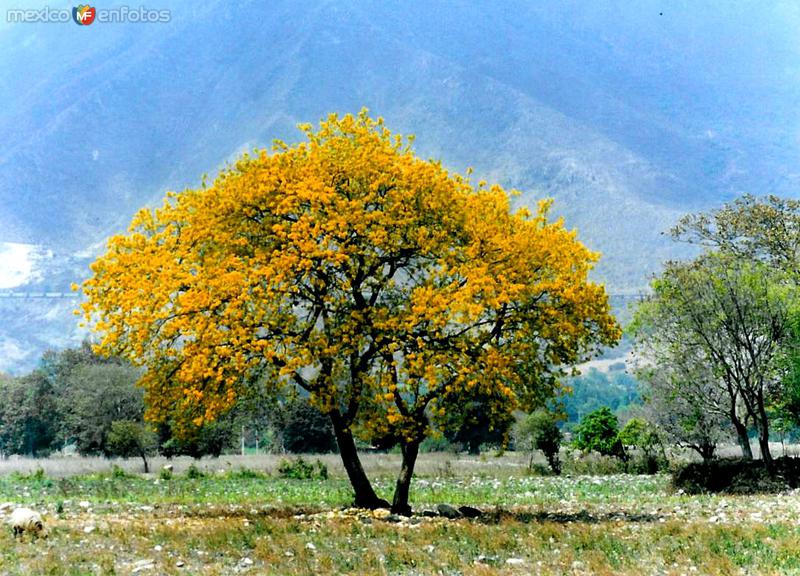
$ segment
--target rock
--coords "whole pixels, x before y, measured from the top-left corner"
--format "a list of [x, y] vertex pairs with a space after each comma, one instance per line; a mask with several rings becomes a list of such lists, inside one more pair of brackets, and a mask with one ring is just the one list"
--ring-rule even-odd
[[306, 550], [314, 551], [316, 550], [316, 546], [311, 542], [310, 542], [305, 545]]
[[437, 507], [437, 511], [440, 516], [445, 518], [452, 519], [457, 519], [463, 516], [460, 511], [457, 509], [447, 504], [439, 504]]
[[439, 514], [435, 511], [427, 509], [426, 509], [421, 512], [422, 517], [431, 518], [439, 516], [437, 515]]
[[396, 514], [391, 514], [384, 519], [388, 522], [396, 523], [400, 523], [403, 519], [402, 517]]
[[464, 505], [459, 507], [458, 510], [462, 515], [468, 518], [478, 518], [482, 516], [483, 512], [479, 509], [469, 506]]
[[520, 558], [508, 558], [505, 563], [508, 565], [515, 566], [520, 566], [525, 564], [525, 560]]
[[96, 530], [96, 526], [94, 525], [88, 525], [84, 527], [83, 531], [84, 533], [89, 534], [95, 531]]
[[175, 565], [177, 569], [178, 568], [182, 568], [185, 566], [185, 562], [183, 561], [177, 561]]
[[80, 508], [87, 509], [90, 507], [90, 502], [86, 501], [80, 501], [78, 504]]
[[159, 552], [161, 552], [163, 549], [164, 548], [160, 545], [156, 545], [154, 548], [154, 551]]
[[135, 574], [149, 570], [155, 569], [155, 561], [151, 559], [144, 559], [138, 561], [134, 563], [131, 573]]
[[384, 519], [388, 518], [391, 514], [391, 510], [383, 508], [379, 508], [372, 511], [372, 516], [375, 518], [380, 519]]

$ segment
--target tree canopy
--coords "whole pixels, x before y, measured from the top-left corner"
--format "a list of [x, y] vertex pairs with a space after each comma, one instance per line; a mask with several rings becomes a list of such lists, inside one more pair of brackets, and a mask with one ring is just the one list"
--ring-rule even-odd
[[307, 140], [292, 147], [277, 141], [272, 151], [255, 151], [222, 172], [210, 186], [169, 194], [161, 209], [140, 211], [127, 234], [111, 238], [106, 253], [92, 265], [93, 276], [84, 283], [86, 317], [102, 336], [98, 350], [119, 355], [148, 368], [142, 380], [151, 420], [178, 419], [188, 427], [212, 420], [233, 406], [241, 388], [257, 378], [267, 381], [266, 394], [288, 384], [302, 388], [331, 421], [359, 506], [383, 506], [363, 471], [355, 449], [353, 430], [356, 426], [368, 436], [399, 438], [404, 460], [392, 504], [395, 511], [408, 512], [408, 488], [420, 442], [459, 399], [477, 390], [505, 400], [491, 404], [498, 418], [512, 409], [541, 401], [555, 390], [564, 366], [590, 356], [599, 344], [613, 344], [620, 336], [603, 287], [588, 280], [588, 272], [597, 259], [561, 221], [548, 218], [550, 202], [544, 200], [533, 213], [523, 208], [512, 212], [508, 194], [498, 186], [488, 186], [448, 172], [439, 162], [422, 160], [413, 154], [411, 144], [362, 111], [358, 116], [331, 116], [317, 128], [301, 126]]

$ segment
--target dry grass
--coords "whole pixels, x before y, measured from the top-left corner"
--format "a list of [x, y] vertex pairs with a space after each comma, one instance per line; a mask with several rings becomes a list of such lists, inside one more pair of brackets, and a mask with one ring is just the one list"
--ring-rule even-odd
[[[351, 497], [346, 480], [337, 475], [329, 480], [291, 480], [237, 471], [244, 464], [271, 472], [281, 458], [267, 457], [227, 458], [201, 462], [208, 471], [233, 470], [190, 479], [179, 471], [190, 462], [181, 460], [173, 479], [115, 473], [64, 476], [81, 468], [65, 468], [61, 462], [37, 461], [43, 470], [57, 470], [52, 474], [0, 476], [0, 502], [8, 501], [11, 506], [0, 505], [0, 518], [16, 505], [28, 505], [44, 512], [50, 531], [49, 539], [15, 541], [9, 529], [0, 531], [0, 574], [282, 574], [470, 574], [800, 574], [800, 500], [797, 493], [745, 497], [684, 495], [670, 491], [667, 476], [535, 477], [521, 475], [526, 461], [515, 455], [482, 458], [424, 455], [421, 477], [413, 484], [412, 499], [420, 510], [442, 503], [479, 505], [486, 513], [482, 519], [453, 521], [419, 516], [403, 521], [345, 508]], [[378, 489], [385, 494], [391, 490], [397, 457], [368, 455], [365, 459]], [[339, 469], [335, 457], [325, 458], [333, 473]]]
[[[508, 452], [499, 458], [490, 453], [481, 456], [447, 453], [424, 453], [420, 455], [416, 469], [418, 476], [463, 476], [483, 473], [503, 477], [523, 474], [529, 460], [526, 454]], [[107, 459], [102, 457], [58, 456], [42, 459], [14, 456], [7, 459], [0, 459], [0, 477], [13, 473], [30, 474], [42, 469], [47, 476], [57, 478], [96, 473], [109, 472], [115, 465], [129, 473], [142, 473], [143, 467], [142, 459]], [[176, 473], [183, 473], [191, 464], [207, 473], [245, 469], [274, 474], [282, 461], [294, 457], [286, 455], [263, 454], [259, 455], [225, 455], [218, 458], [204, 458], [198, 461], [188, 457], [168, 459], [161, 457], [151, 458], [150, 469], [156, 472], [165, 464], [172, 464]], [[400, 466], [401, 454], [389, 454], [367, 453], [362, 456], [362, 462], [369, 475], [376, 477], [395, 476]], [[345, 478], [345, 473], [338, 455], [334, 454], [304, 455], [309, 460], [321, 459], [333, 477]]]

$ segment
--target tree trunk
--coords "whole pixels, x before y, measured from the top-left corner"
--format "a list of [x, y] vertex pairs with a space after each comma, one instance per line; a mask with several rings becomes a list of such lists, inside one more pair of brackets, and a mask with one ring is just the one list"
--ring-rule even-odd
[[746, 460], [753, 460], [753, 455], [748, 434], [747, 427], [732, 413], [731, 419], [737, 433], [737, 440], [742, 451], [742, 457]]
[[144, 465], [144, 472], [145, 474], [149, 473], [149, 464], [146, 453], [141, 451], [140, 455], [143, 461]]
[[772, 463], [772, 458], [769, 446], [769, 435], [768, 422], [765, 417], [759, 420], [759, 446], [761, 453], [761, 459], [768, 468]]
[[354, 492], [356, 507], [371, 509], [391, 507], [388, 502], [378, 497], [374, 491], [360, 461], [355, 444], [354, 438], [350, 429], [345, 423], [339, 411], [332, 411], [330, 416], [339, 449], [340, 456]]
[[413, 476], [413, 472], [419, 449], [419, 441], [413, 441], [413, 442], [401, 444], [402, 457], [403, 455], [401, 470], [397, 480], [391, 509], [393, 513], [409, 516], [411, 515], [411, 508], [409, 504], [409, 497], [410, 483]]

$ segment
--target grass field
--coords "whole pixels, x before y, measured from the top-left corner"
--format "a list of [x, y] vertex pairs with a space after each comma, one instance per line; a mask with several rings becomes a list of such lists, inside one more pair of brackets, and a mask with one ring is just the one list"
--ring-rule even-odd
[[[418, 512], [443, 504], [479, 506], [486, 514], [477, 520], [418, 517], [403, 519], [348, 509], [350, 490], [333, 458], [328, 459], [332, 476], [327, 480], [292, 480], [276, 477], [277, 458], [225, 459], [201, 462], [206, 475], [190, 478], [184, 471], [189, 462], [178, 461], [173, 478], [108, 471], [70, 475], [57, 460], [40, 462], [45, 473], [10, 472], [0, 477], [0, 516], [7, 515], [15, 505], [28, 505], [45, 513], [50, 532], [47, 539], [15, 541], [10, 530], [0, 531], [0, 574], [532, 574], [800, 574], [800, 497], [793, 493], [764, 496], [688, 496], [670, 491], [668, 476], [579, 476], [558, 478], [525, 476], [523, 459], [512, 454], [497, 458], [459, 458], [452, 455], [423, 455], [419, 475], [412, 486], [412, 499]], [[390, 494], [398, 457], [369, 455], [364, 459], [379, 491]], [[135, 469], [133, 460], [123, 468]]]

